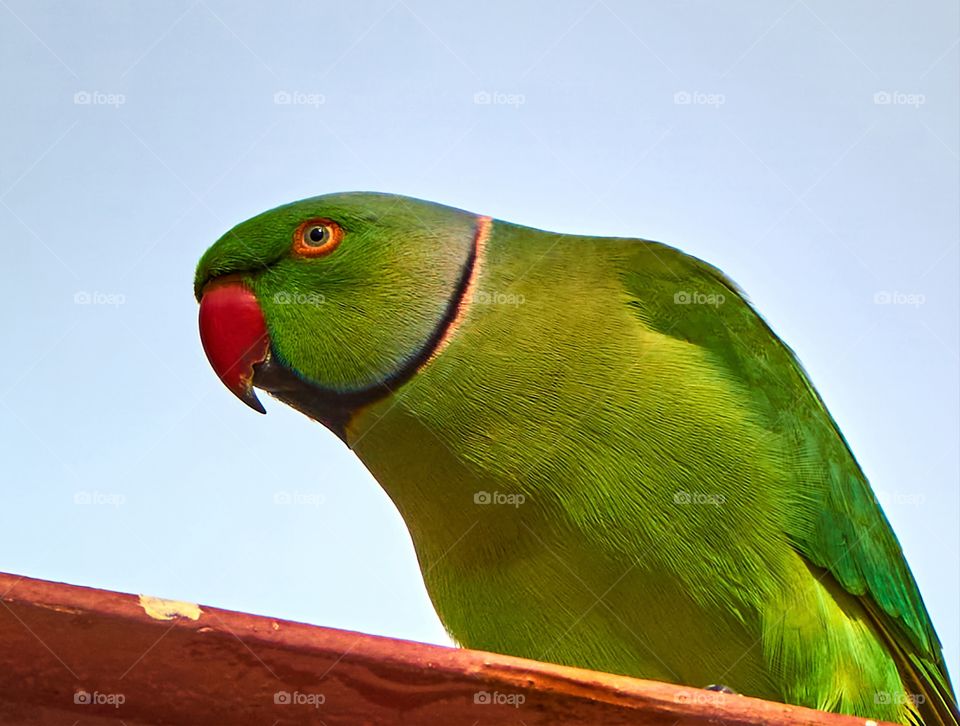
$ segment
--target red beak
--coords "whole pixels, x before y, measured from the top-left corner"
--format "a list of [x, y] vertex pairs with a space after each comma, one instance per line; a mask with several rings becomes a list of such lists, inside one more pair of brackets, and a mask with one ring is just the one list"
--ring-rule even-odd
[[266, 360], [269, 354], [270, 342], [262, 311], [253, 292], [238, 280], [226, 278], [208, 283], [202, 291], [199, 314], [199, 328], [202, 345], [210, 363], [217, 375], [230, 391], [252, 408], [262, 413], [267, 413], [253, 390], [254, 365]]

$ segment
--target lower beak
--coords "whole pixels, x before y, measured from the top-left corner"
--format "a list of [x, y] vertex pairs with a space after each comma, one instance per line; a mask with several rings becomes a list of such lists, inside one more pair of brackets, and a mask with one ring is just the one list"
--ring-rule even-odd
[[266, 413], [253, 388], [254, 366], [267, 360], [270, 350], [270, 341], [262, 311], [254, 294], [248, 287], [234, 277], [211, 281], [202, 290], [199, 314], [199, 328], [202, 345], [210, 363], [218, 377], [234, 395], [256, 411]]

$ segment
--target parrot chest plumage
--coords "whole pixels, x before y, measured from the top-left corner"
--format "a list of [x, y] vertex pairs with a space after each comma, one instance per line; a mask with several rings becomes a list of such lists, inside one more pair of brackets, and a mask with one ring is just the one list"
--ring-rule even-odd
[[[600, 546], [583, 532], [584, 522], [574, 521], [553, 492], [534, 493], [501, 472], [469, 468], [440, 441], [427, 431], [398, 404], [357, 446], [362, 459], [395, 502], [410, 529], [427, 588], [444, 625], [458, 642], [469, 647], [679, 683], [709, 683], [723, 673], [730, 682], [749, 683], [753, 694], [774, 698], [778, 694], [758, 651], [745, 657], [758, 636], [759, 615], [750, 595], [754, 584], [732, 580], [722, 587], [741, 594], [735, 599], [711, 601], [706, 592], [717, 584], [712, 580], [701, 580], [699, 600], [665, 564], [679, 542], [659, 541], [649, 557], [625, 558]], [[611, 535], [623, 524], [597, 513], [594, 527]], [[705, 645], [696, 659], [684, 655], [694, 642]], [[423, 489], [446, 492], [440, 501], [423, 496]], [[689, 558], [697, 548], [692, 541], [682, 546]], [[380, 451], [380, 442], [391, 442]]]
[[[759, 695], [774, 695], [760, 655], [740, 657], [757, 641], [765, 580], [787, 569], [788, 551], [774, 501], [764, 501], [762, 483], [773, 476], [749, 440], [735, 441], [751, 423], [734, 414], [720, 421], [709, 410], [742, 410], [713, 381], [685, 382], [683, 364], [695, 366], [692, 346], [645, 331], [623, 302], [618, 280], [595, 261], [585, 260], [580, 274], [594, 274], [593, 288], [609, 287], [600, 304], [563, 297], [573, 291], [549, 283], [550, 267], [517, 286], [512, 278], [523, 262], [511, 264], [495, 246], [463, 326], [441, 355], [398, 392], [357, 415], [348, 428], [348, 441], [397, 505], [409, 527], [431, 597], [451, 634], [465, 645], [671, 681], [708, 684], [731, 667]], [[679, 641], [724, 644], [695, 658], [675, 658]], [[740, 480], [709, 473], [739, 470]], [[685, 448], [692, 454], [687, 461], [676, 456]]]

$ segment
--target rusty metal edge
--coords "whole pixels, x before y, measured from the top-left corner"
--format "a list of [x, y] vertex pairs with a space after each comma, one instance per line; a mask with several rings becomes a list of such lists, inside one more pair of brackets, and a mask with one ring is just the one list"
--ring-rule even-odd
[[595, 702], [690, 723], [723, 723], [729, 726], [824, 724], [831, 726], [886, 726], [872, 721], [742, 696], [714, 694], [698, 689], [569, 667], [487, 652], [453, 648], [336, 629], [200, 605], [198, 619], [174, 616], [172, 621], [149, 616], [136, 595], [36, 579], [0, 572], [0, 602], [35, 606], [71, 614], [85, 613], [106, 619], [119, 619], [195, 631], [220, 630], [247, 641], [365, 665], [385, 664], [418, 669], [436, 669], [458, 679], [518, 690]]

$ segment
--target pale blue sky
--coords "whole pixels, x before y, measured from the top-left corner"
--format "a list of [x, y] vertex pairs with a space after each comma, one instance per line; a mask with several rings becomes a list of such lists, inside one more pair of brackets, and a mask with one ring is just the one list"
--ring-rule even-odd
[[389, 501], [353, 455], [328, 431], [265, 397], [267, 418], [245, 409], [214, 377], [199, 346], [190, 279], [201, 251], [233, 224], [276, 204], [328, 192], [361, 189], [407, 193], [536, 227], [660, 239], [711, 261], [735, 278], [803, 361], [885, 504], [945, 645], [954, 680], [960, 651], [958, 587], [958, 10], [955, 2], [785, 0], [723, 3], [362, 1], [253, 4], [210, 0], [139, 3], [0, 0], [0, 216], [5, 352], [0, 361], [0, 438], [3, 454], [0, 571], [161, 596], [392, 636], [446, 642], [425, 593], [405, 527]]

